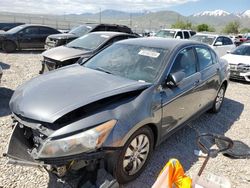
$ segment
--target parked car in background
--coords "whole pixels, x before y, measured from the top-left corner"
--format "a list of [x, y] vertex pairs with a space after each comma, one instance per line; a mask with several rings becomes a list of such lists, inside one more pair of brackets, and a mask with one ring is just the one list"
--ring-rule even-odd
[[229, 51], [236, 47], [231, 38], [226, 36], [213, 34], [198, 33], [190, 38], [190, 40], [193, 40], [205, 43], [206, 44], [207, 44], [215, 50], [219, 57], [221, 57], [227, 53], [227, 51]]
[[90, 33], [85, 35], [72, 41], [64, 46], [60, 46], [55, 48], [50, 49], [42, 53], [43, 58], [42, 65], [42, 70], [39, 72], [41, 73], [59, 68], [64, 66], [69, 65], [74, 63], [81, 57], [85, 59], [97, 53], [106, 47], [118, 41], [131, 38], [137, 38], [137, 35], [130, 34], [118, 32], [92, 32]]
[[221, 108], [228, 83], [228, 65], [226, 61], [221, 61], [213, 50], [207, 45], [193, 41], [156, 38], [139, 38], [120, 41], [115, 43], [89, 59], [83, 65], [75, 64], [34, 78], [16, 89], [10, 101], [10, 108], [13, 114], [13, 128], [6, 156], [10, 158], [9, 163], [36, 166], [50, 165], [49, 171], [63, 178], [80, 170], [82, 175], [85, 169], [97, 169], [101, 160], [104, 167], [122, 184], [132, 180], [139, 176], [144, 169], [155, 147], [188, 122], [208, 110], [215, 113]]
[[192, 36], [196, 34], [196, 32], [191, 30], [187, 30], [175, 29], [162, 29], [160, 30], [154, 35], [155, 37], [170, 38], [187, 39], [188, 39]]
[[3, 74], [2, 67], [0, 65], [0, 85], [1, 83], [1, 79]]
[[60, 34], [54, 35], [50, 35], [46, 40], [45, 49], [48, 49], [59, 46], [64, 45], [79, 37], [83, 36], [88, 33], [92, 32], [101, 31], [110, 31], [127, 33], [131, 34], [133, 33], [131, 29], [128, 27], [123, 25], [109, 24], [102, 24], [90, 23], [86, 23], [88, 24], [81, 25], [77, 27], [74, 28], [67, 33]]
[[221, 58], [227, 60], [230, 66], [230, 78], [240, 80], [246, 81], [250, 82], [250, 43], [243, 43], [243, 44], [239, 46], [233, 50], [229, 53]]
[[17, 26], [25, 24], [25, 23], [16, 22], [14, 23], [0, 23], [0, 30], [7, 31]]
[[0, 33], [0, 46], [2, 47], [3, 51], [8, 53], [13, 52], [17, 50], [25, 49], [44, 48], [45, 41], [48, 35], [59, 33], [61, 33], [59, 31], [53, 28], [46, 26], [42, 25], [30, 24], [25, 24], [13, 28], [4, 33]]

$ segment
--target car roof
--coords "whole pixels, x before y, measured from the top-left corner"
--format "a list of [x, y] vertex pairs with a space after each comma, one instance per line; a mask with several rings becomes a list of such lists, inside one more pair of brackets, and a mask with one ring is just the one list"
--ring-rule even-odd
[[95, 32], [92, 32], [87, 35], [89, 35], [96, 34], [109, 36], [110, 37], [124, 35], [131, 36], [135, 36], [137, 35], [126, 33], [120, 32], [106, 31], [99, 31]]
[[45, 25], [39, 24], [25, 24], [21, 25], [18, 25], [24, 27], [34, 26], [43, 27], [47, 27], [55, 29], [55, 28]]
[[160, 29], [161, 32], [161, 30], [170, 31], [190, 31], [192, 30], [184, 29], [175, 29], [173, 28], [169, 29], [165, 28], [167, 29]]
[[[200, 35], [201, 37], [201, 35], [206, 36], [218, 37], [223, 36], [221, 37], [226, 37], [231, 38], [227, 35], [220, 34], [206, 33], [197, 33], [196, 35]], [[194, 35], [194, 36], [195, 36], [195, 35]]]
[[205, 44], [196, 41], [179, 39], [170, 39], [154, 37], [150, 37], [148, 38], [142, 38], [130, 39], [117, 42], [117, 43], [134, 45], [138, 45], [146, 47], [160, 48], [165, 49], [173, 49], [177, 46], [182, 45], [203, 45]]

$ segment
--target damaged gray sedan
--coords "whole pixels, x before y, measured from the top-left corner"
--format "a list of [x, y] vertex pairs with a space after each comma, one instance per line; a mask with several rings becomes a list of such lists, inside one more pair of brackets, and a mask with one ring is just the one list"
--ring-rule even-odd
[[10, 102], [10, 108], [13, 113], [13, 130], [6, 155], [9, 159], [9, 163], [36, 166], [43, 166], [51, 172], [61, 177], [65, 177], [80, 170], [99, 168], [100, 163], [121, 183], [125, 183], [138, 177], [147, 164], [155, 146], [159, 145], [162, 141], [195, 117], [207, 111], [216, 112], [220, 110], [228, 83], [228, 71], [227, 62], [219, 60], [215, 52], [209, 46], [197, 42], [180, 40], [147, 38], [121, 41], [114, 44], [88, 60], [81, 65], [77, 64], [44, 74], [27, 82], [16, 90]]

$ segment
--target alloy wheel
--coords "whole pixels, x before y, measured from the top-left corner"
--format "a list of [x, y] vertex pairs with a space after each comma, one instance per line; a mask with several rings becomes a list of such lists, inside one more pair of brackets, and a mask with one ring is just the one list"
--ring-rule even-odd
[[147, 159], [149, 153], [150, 147], [150, 142], [148, 137], [144, 134], [140, 134], [135, 137], [129, 145], [125, 153], [123, 161], [123, 170], [129, 175], [133, 175], [139, 171]]

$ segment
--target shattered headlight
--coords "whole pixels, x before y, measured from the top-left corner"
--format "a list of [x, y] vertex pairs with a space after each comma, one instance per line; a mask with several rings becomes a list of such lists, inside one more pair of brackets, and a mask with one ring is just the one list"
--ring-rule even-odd
[[89, 152], [101, 147], [101, 146], [104, 142], [115, 125], [117, 121], [115, 120], [111, 120], [109, 121], [104, 123], [98, 126], [86, 131], [73, 135], [68, 137], [55, 140], [48, 139], [43, 145], [39, 151], [37, 157], [41, 158], [45, 158], [60, 157], [73, 155], [78, 154], [85, 152]]

